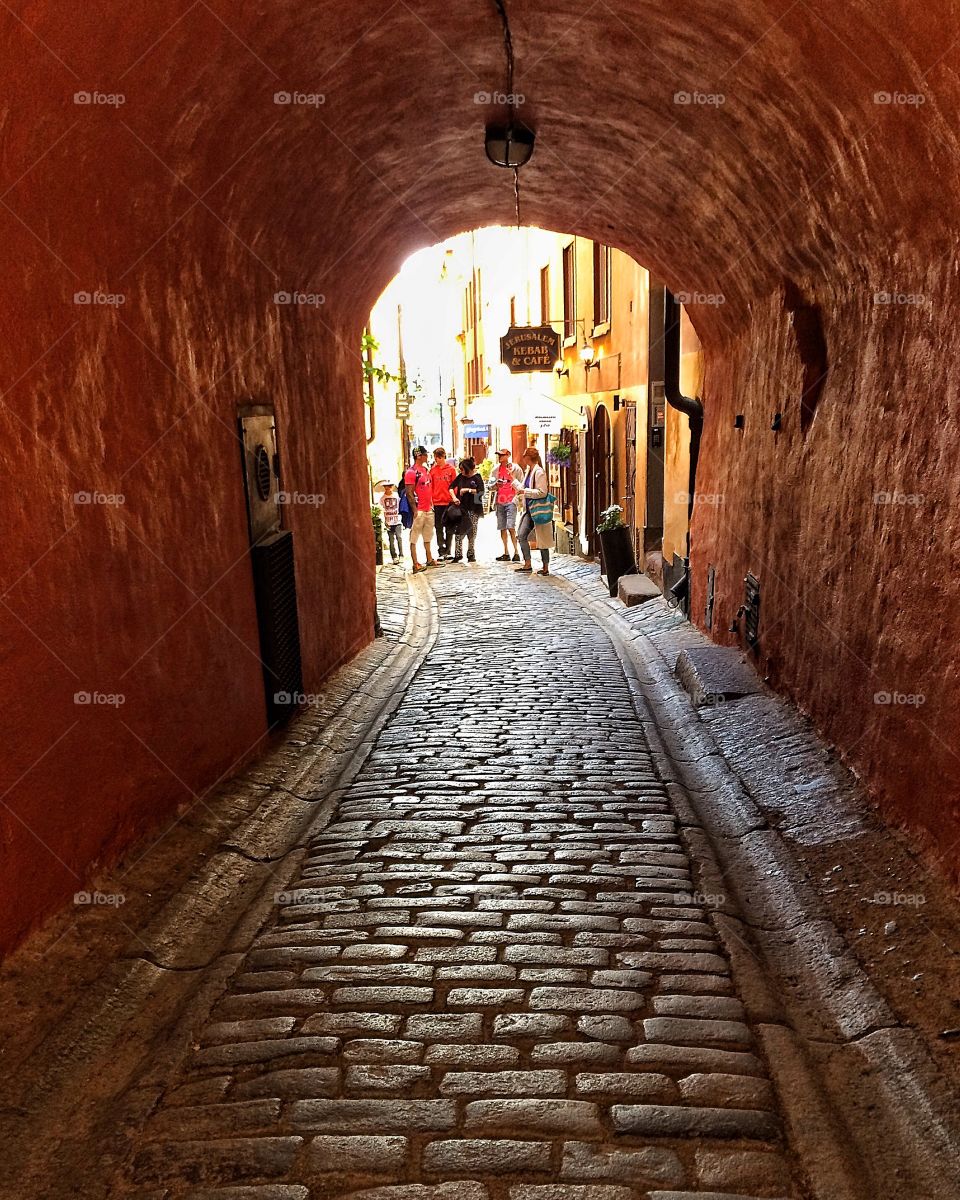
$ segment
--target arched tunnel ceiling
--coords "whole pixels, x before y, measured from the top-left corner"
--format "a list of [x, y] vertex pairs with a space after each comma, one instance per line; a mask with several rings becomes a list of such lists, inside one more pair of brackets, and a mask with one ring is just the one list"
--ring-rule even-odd
[[[148, 287], [158, 245], [170, 241], [189, 257], [191, 237], [221, 238], [226, 259], [248, 256], [262, 274], [264, 294], [288, 285], [326, 294], [328, 319], [358, 322], [408, 252], [460, 230], [515, 219], [512, 176], [483, 158], [483, 126], [498, 110], [475, 97], [506, 89], [504, 36], [494, 0], [473, 3], [181, 0], [143, 6], [100, 0], [70, 7], [34, 0], [0, 17], [8, 82], [3, 120], [6, 222], [26, 223], [55, 259], [108, 288], [139, 278]], [[538, 132], [536, 152], [520, 176], [523, 221], [612, 241], [680, 288], [724, 295], [726, 303], [698, 313], [700, 332], [709, 342], [738, 328], [752, 300], [789, 278], [826, 291], [900, 254], [905, 243], [945, 248], [956, 195], [957, 8], [944, 0], [926, 5], [919, 21], [915, 1], [834, 4], [821, 0], [689, 0], [685, 3], [506, 0], [524, 117]], [[123, 105], [74, 103], [76, 91], [123, 95]], [[314, 104], [275, 104], [278, 91], [323, 96]], [[876, 93], [922, 94], [922, 103], [877, 104]]]

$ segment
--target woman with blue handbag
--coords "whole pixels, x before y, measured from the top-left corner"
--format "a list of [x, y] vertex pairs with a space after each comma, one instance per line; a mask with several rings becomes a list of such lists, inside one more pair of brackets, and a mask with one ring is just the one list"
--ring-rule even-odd
[[553, 519], [555, 498], [549, 491], [547, 473], [543, 465], [539, 451], [534, 447], [528, 447], [521, 458], [526, 472], [522, 484], [515, 485], [519, 501], [522, 505], [522, 515], [518, 531], [518, 538], [524, 561], [523, 565], [515, 570], [525, 573], [532, 572], [530, 536], [535, 533], [536, 546], [541, 555], [542, 565], [539, 575], [549, 576], [549, 564], [550, 550], [555, 540]]

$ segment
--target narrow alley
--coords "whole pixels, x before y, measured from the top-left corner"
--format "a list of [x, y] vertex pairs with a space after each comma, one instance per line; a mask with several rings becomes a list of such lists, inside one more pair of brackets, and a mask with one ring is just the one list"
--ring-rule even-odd
[[[663, 602], [632, 611], [605, 597], [594, 567], [565, 559], [555, 580], [529, 579], [500, 564], [433, 571], [428, 582], [385, 568], [379, 589], [385, 633], [349, 681], [335, 677], [322, 721], [309, 712], [268, 759], [232, 785], [233, 798], [259, 787], [259, 804], [216, 848], [235, 855], [168, 900], [164, 933], [139, 932], [115, 964], [100, 964], [112, 982], [105, 1006], [78, 988], [71, 1013], [44, 1032], [37, 1024], [4, 1045], [4, 1196], [219, 1200], [449, 1200], [713, 1200], [739, 1198], [958, 1196], [956, 1077], [928, 1048], [922, 1020], [895, 1013], [882, 963], [871, 980], [812, 896], [816, 883], [763, 818], [751, 824], [761, 842], [735, 837], [736, 870], [723, 868], [710, 843], [711, 805], [726, 786], [720, 750], [688, 791], [682, 767], [707, 736], [684, 691], [657, 681], [653, 660], [697, 639]], [[928, 1011], [939, 990], [956, 995], [957, 905], [928, 879], [924, 914], [896, 912], [911, 938], [933, 929], [952, 940], [926, 957]], [[144, 1002], [133, 974], [110, 974], [122, 962], [165, 965], [152, 989], [179, 988], [173, 999]], [[53, 980], [69, 964], [69, 934], [29, 968]], [[334, 744], [330, 732], [357, 702], [351, 737]], [[816, 941], [789, 939], [798, 917], [821, 928]], [[277, 804], [313, 813], [299, 831]], [[890, 833], [883, 834], [887, 856], [908, 861]], [[247, 899], [242, 912], [224, 899], [231, 888]], [[794, 794], [818, 784], [809, 765]], [[80, 937], [97, 937], [94, 912]], [[789, 752], [804, 753], [794, 731]]]

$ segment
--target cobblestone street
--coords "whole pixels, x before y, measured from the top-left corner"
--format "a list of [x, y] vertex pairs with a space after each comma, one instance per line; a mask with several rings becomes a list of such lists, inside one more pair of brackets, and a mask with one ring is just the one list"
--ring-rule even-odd
[[[701, 1188], [773, 1196], [793, 1195], [771, 1091], [716, 936], [695, 899], [691, 863], [677, 836], [677, 820], [654, 768], [617, 655], [606, 637], [559, 591], [490, 568], [479, 591], [473, 575], [451, 569], [432, 578], [442, 611], [439, 639], [331, 825], [313, 840], [303, 868], [200, 1035], [193, 1061], [146, 1128], [149, 1143], [136, 1154], [129, 1177], [135, 1185], [168, 1185], [180, 1196], [188, 1184], [259, 1179], [301, 1184], [262, 1196], [340, 1195], [384, 1184], [457, 1181], [450, 1194], [511, 1196], [513, 1200], [621, 1200], [649, 1188], [661, 1200]], [[377, 1192], [385, 1200], [417, 1192]]]
[[[780, 1200], [829, 1195], [808, 1156], [811, 1135], [826, 1162], [835, 1154], [828, 1132], [783, 1112], [786, 1024], [759, 995], [755, 969], [742, 976], [730, 953], [738, 911], [680, 790], [663, 777], [631, 671], [603, 626], [586, 612], [571, 581], [529, 578], [494, 564], [434, 572], [409, 584], [418, 606], [432, 609], [432, 631], [406, 691], [384, 695], [384, 645], [402, 645], [404, 581], [388, 567], [380, 603], [386, 631], [368, 694], [400, 702], [332, 795], [331, 816], [303, 835], [294, 873], [265, 878], [270, 908], [249, 926], [240, 951], [207, 972], [212, 1004], [188, 1010], [185, 1055], [150, 1057], [129, 1086], [121, 1137], [71, 1190], [19, 1188], [3, 1195], [123, 1197], [127, 1200], [303, 1200], [351, 1196], [356, 1200]], [[833, 1197], [871, 1196], [843, 1161], [832, 1165]], [[817, 1094], [802, 1100], [829, 1125]], [[324, 754], [308, 742], [298, 755]]]

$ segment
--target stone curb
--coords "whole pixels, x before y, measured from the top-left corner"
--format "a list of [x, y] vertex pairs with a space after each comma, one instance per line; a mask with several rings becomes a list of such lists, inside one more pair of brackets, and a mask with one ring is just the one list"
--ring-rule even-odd
[[[633, 680], [650, 745], [665, 780], [684, 789], [695, 814], [692, 833], [698, 858], [711, 846], [703, 888], [718, 880], [734, 895], [739, 911], [721, 908], [713, 920], [733, 964], [751, 1022], [758, 1030], [787, 1119], [791, 1142], [800, 1154], [817, 1200], [877, 1200], [880, 1196], [910, 1194], [949, 1198], [960, 1195], [955, 1098], [913, 1084], [909, 1106], [903, 1103], [905, 1051], [893, 1056], [883, 1035], [906, 1036], [915, 1074], [932, 1083], [938, 1072], [920, 1038], [897, 1025], [896, 1018], [833, 924], [818, 913], [819, 901], [783, 839], [767, 823], [651, 640], [626, 624], [604, 596], [591, 596], [582, 582], [560, 576], [564, 587], [607, 632]], [[872, 1104], [850, 1128], [842, 1117], [854, 1077], [872, 1076], [873, 1086], [860, 1086]], [[835, 1062], [826, 1091], [822, 1073], [814, 1065], [818, 1044], [829, 1047]], [[955, 1150], [929, 1162], [931, 1145]], [[898, 1162], [894, 1178], [884, 1176], [892, 1155]], [[890, 1130], [907, 1153], [892, 1150]], [[804, 964], [804, 978], [797, 984], [797, 969]], [[760, 919], [743, 921], [749, 911]], [[882, 1104], [883, 1121], [874, 1110]]]
[[[127, 957], [114, 960], [63, 1020], [37, 1045], [31, 1058], [40, 1068], [22, 1081], [12, 1116], [0, 1119], [4, 1148], [0, 1195], [24, 1197], [60, 1136], [59, 1112], [69, 1110], [73, 1127], [77, 1127], [78, 1095], [93, 1121], [105, 1118], [94, 1073], [97, 1064], [109, 1055], [112, 1064], [110, 1096], [119, 1097], [141, 1063], [155, 1029], [175, 1025], [178, 1031], [170, 1040], [186, 1046], [198, 1014], [209, 1008], [243, 959], [236, 944], [238, 929], [251, 936], [262, 924], [274, 903], [273, 894], [297, 871], [302, 843], [329, 821], [339, 793], [361, 768], [382, 725], [392, 713], [438, 635], [438, 609], [432, 593], [407, 579], [408, 607], [404, 632], [375, 674], [387, 687], [354, 692], [341, 706], [334, 723], [325, 726], [324, 744], [347, 729], [343, 745], [318, 768], [309, 752], [292, 757], [293, 770], [276, 772], [264, 786], [264, 797], [253, 813], [243, 817], [194, 879], [171, 898], [129, 948]], [[181, 1056], [176, 1048], [163, 1056], [165, 1069], [171, 1069]], [[256, 783], [257, 763], [240, 777]], [[141, 1108], [145, 1097], [133, 1094], [129, 1107]], [[211, 970], [220, 989], [203, 984]], [[115, 1085], [121, 1072], [127, 1084]]]
[[[199, 952], [211, 920], [217, 920], [221, 930], [227, 922], [221, 918], [228, 913], [230, 932], [272, 878], [279, 878], [279, 872], [266, 864], [279, 863], [298, 849], [309, 835], [325, 827], [335, 807], [337, 796], [360, 771], [380, 729], [396, 707], [406, 687], [436, 638], [438, 623], [437, 606], [429, 590], [423, 603], [423, 591], [408, 580], [409, 608], [403, 636], [377, 670], [375, 678], [387, 688], [361, 692], [356, 709], [351, 701], [324, 730], [324, 742], [329, 745], [344, 744], [327, 759], [309, 751], [296, 757], [290, 774], [271, 781], [271, 792], [222, 842], [222, 847], [200, 877], [169, 902], [140, 938], [149, 948], [146, 956], [167, 969], [202, 968], [212, 960]], [[263, 907], [268, 911], [273, 897], [266, 897]], [[353, 728], [344, 738], [345, 728]]]

